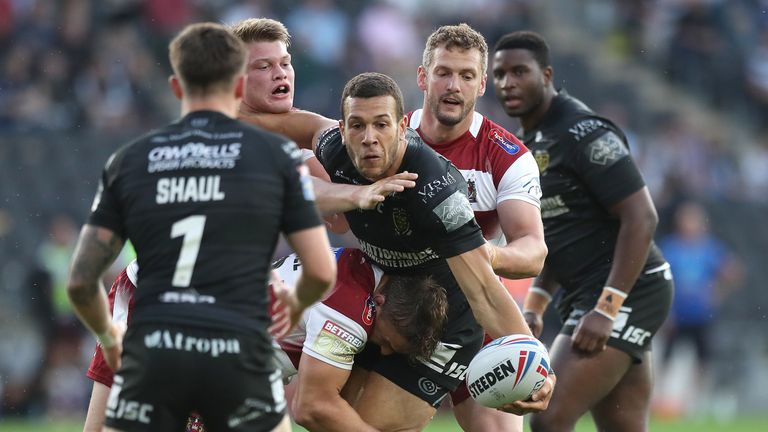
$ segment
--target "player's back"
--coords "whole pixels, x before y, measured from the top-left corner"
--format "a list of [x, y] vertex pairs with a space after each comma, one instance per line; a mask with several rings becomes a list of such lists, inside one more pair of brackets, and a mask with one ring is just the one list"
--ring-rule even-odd
[[[197, 325], [202, 315], [206, 326], [230, 329], [264, 329], [269, 320], [267, 312], [266, 280], [270, 260], [278, 234], [292, 216], [286, 206], [290, 194], [302, 193], [301, 187], [288, 188], [290, 182], [296, 183], [297, 158], [290, 154], [298, 151], [293, 143], [282, 137], [256, 129], [217, 112], [199, 111], [137, 140], [118, 151], [108, 163], [102, 183], [112, 191], [102, 196], [118, 201], [113, 207], [123, 221], [124, 235], [133, 242], [138, 254], [141, 289], [137, 290], [134, 322], [158, 321]], [[95, 217], [112, 217], [108, 212]]]

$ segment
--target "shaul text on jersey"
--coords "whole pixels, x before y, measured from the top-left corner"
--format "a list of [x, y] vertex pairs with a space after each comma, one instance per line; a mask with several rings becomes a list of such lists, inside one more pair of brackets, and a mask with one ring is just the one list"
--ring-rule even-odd
[[162, 204], [211, 201], [222, 201], [225, 197], [225, 193], [220, 189], [221, 183], [221, 179], [219, 175], [214, 175], [210, 176], [186, 177], [180, 177], [160, 178], [157, 182], [156, 204]]

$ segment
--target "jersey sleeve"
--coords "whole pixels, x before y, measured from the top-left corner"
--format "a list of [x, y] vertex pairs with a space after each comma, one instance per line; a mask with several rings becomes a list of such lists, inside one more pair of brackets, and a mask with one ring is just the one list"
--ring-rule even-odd
[[542, 195], [538, 167], [530, 151], [522, 155], [511, 165], [507, 169], [498, 184], [497, 204], [510, 199], [515, 199], [527, 202], [540, 208], [540, 200]]
[[[448, 160], [423, 144], [419, 157], [415, 157], [412, 171], [419, 174], [414, 192], [417, 198], [412, 201], [412, 214], [425, 215], [418, 218], [420, 233], [433, 239], [432, 247], [441, 257], [450, 258], [472, 250], [485, 243], [480, 228], [475, 219], [473, 210], [467, 195], [467, 184], [459, 170]], [[414, 131], [408, 139], [420, 139]]]
[[[120, 321], [127, 324], [132, 307], [135, 286], [137, 265], [134, 260], [126, 269], [124, 269], [111, 286], [108, 296], [110, 311], [113, 315], [113, 321]], [[87, 377], [110, 388], [113, 382], [114, 372], [110, 369], [105, 360], [100, 346], [97, 344], [90, 364], [86, 374]]]
[[574, 148], [575, 153], [571, 159], [575, 170], [588, 187], [590, 192], [605, 209], [609, 208], [645, 186], [644, 180], [631, 156], [627, 145], [617, 133], [610, 129], [599, 129], [598, 131], [583, 138]]
[[331, 159], [332, 155], [336, 154], [341, 146], [342, 140], [341, 132], [338, 126], [329, 128], [321, 133], [318, 139], [318, 143], [315, 149], [315, 154], [322, 165], [327, 168], [327, 165]]
[[301, 151], [293, 141], [285, 141], [280, 146], [282, 151], [276, 153], [279, 165], [284, 167], [283, 171], [286, 182], [286, 187], [283, 205], [281, 228], [284, 233], [289, 234], [296, 231], [321, 225], [320, 217], [315, 204], [315, 197], [308, 167], [303, 163]]
[[125, 229], [121, 215], [121, 209], [116, 183], [118, 178], [121, 161], [124, 153], [124, 149], [122, 149], [112, 155], [106, 163], [101, 175], [96, 194], [91, 207], [91, 213], [88, 219], [88, 223], [94, 225], [110, 229], [125, 239]]
[[351, 370], [354, 362], [354, 356], [363, 350], [369, 336], [362, 326], [346, 316], [324, 304], [320, 303], [312, 307], [309, 312], [306, 324], [306, 337], [302, 351], [303, 353], [323, 362], [339, 368]]

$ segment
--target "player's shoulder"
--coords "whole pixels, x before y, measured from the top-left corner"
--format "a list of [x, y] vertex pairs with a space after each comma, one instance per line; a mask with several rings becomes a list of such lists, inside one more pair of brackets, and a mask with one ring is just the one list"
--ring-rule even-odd
[[335, 151], [339, 151], [341, 149], [342, 141], [342, 134], [339, 126], [335, 125], [327, 128], [319, 134], [315, 152], [321, 159], [326, 157]]
[[562, 90], [556, 97], [554, 102], [556, 106], [554, 110], [553, 127], [559, 132], [560, 138], [571, 141], [575, 143], [586, 143], [608, 132], [618, 136], [622, 140], [624, 140], [624, 136], [619, 127], [615, 125], [612, 121], [596, 113], [583, 102]]

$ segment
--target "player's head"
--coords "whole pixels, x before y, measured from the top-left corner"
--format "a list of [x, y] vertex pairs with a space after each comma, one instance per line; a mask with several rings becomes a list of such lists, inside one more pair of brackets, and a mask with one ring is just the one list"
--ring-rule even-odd
[[291, 57], [287, 50], [290, 45], [290, 34], [284, 25], [278, 21], [266, 18], [250, 18], [229, 26], [231, 31], [247, 45], [249, 55], [247, 69], [248, 80], [243, 103], [243, 110], [251, 112], [281, 113], [289, 111], [293, 106], [295, 74], [291, 62]]
[[349, 80], [343, 90], [341, 102], [342, 119], [340, 125], [347, 151], [353, 163], [362, 176], [373, 181], [395, 174], [401, 162], [405, 147], [404, 140], [406, 125], [402, 93], [398, 85], [392, 78], [380, 73], [363, 73]]
[[371, 339], [380, 346], [383, 354], [399, 353], [408, 354], [412, 359], [430, 357], [440, 339], [445, 322], [448, 305], [445, 290], [430, 277], [419, 277], [388, 275], [379, 288], [374, 298], [377, 304], [376, 317]]
[[169, 81], [174, 92], [179, 98], [204, 98], [223, 95], [232, 96], [239, 100], [243, 94], [245, 83], [245, 67], [247, 54], [245, 45], [224, 27], [214, 23], [200, 23], [187, 26], [169, 44], [169, 57], [174, 73]]
[[554, 93], [552, 80], [553, 76], [548, 45], [542, 36], [534, 32], [526, 31], [520, 31], [504, 35], [495, 45], [492, 61], [492, 74], [496, 96], [507, 114], [514, 117], [524, 117], [543, 114], [548, 107], [548, 97]]
[[418, 85], [425, 94], [424, 109], [444, 126], [454, 126], [466, 119], [474, 110], [477, 98], [485, 93], [488, 46], [483, 36], [465, 23], [457, 25], [442, 26], [429, 36], [423, 53], [422, 64], [418, 69], [417, 76]]

